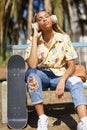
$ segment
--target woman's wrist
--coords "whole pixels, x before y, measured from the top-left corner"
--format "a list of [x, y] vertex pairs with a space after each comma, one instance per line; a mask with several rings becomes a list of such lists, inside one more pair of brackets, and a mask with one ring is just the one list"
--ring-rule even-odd
[[65, 82], [66, 80], [65, 76], [62, 76], [61, 79], [61, 81]]
[[36, 40], [38, 39], [36, 35], [33, 35], [33, 39]]
[[37, 43], [37, 37], [35, 36], [33, 36], [32, 42], [35, 43]]

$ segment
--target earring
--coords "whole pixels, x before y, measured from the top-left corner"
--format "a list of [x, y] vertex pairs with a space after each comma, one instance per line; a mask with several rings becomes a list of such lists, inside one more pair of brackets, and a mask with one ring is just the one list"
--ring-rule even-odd
[[53, 25], [54, 24], [58, 23], [58, 20], [56, 15], [52, 15], [51, 17]]

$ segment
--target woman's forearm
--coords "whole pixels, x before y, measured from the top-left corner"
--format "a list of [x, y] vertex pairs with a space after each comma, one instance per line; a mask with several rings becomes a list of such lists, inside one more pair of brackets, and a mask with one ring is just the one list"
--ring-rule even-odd
[[76, 61], [72, 60], [68, 62], [68, 67], [65, 73], [62, 78], [62, 79], [66, 81], [68, 77], [72, 75], [74, 73], [75, 69], [75, 62]]
[[31, 50], [30, 55], [27, 61], [27, 62], [29, 66], [29, 67], [34, 68], [36, 68], [38, 62], [37, 53], [37, 38], [35, 37], [33, 37]]

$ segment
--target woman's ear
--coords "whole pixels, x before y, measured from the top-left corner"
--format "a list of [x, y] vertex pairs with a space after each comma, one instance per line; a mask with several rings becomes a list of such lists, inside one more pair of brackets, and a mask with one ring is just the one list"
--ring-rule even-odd
[[37, 22], [36, 22], [32, 24], [32, 28], [34, 28], [35, 27], [38, 32], [39, 30], [39, 26]]
[[52, 23], [54, 24], [58, 23], [58, 20], [56, 15], [51, 15]]

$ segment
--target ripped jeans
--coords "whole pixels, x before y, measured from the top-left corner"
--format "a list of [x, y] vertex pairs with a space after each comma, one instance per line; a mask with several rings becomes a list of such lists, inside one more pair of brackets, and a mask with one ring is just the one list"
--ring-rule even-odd
[[[37, 69], [29, 68], [26, 73], [26, 74], [25, 78], [28, 85], [28, 91], [33, 105], [38, 104], [43, 102], [43, 99], [42, 90], [48, 90], [49, 86], [50, 88], [55, 90], [58, 83], [61, 77], [55, 75], [48, 69]], [[65, 86], [65, 90], [68, 90], [70, 92], [73, 102], [76, 108], [79, 105], [87, 105], [87, 102], [86, 97], [84, 91], [83, 85], [81, 79], [78, 77], [74, 76], [70, 76], [67, 80]], [[32, 82], [31, 76], [32, 77], [34, 78], [35, 82], [34, 86], [30, 85], [30, 82]]]

